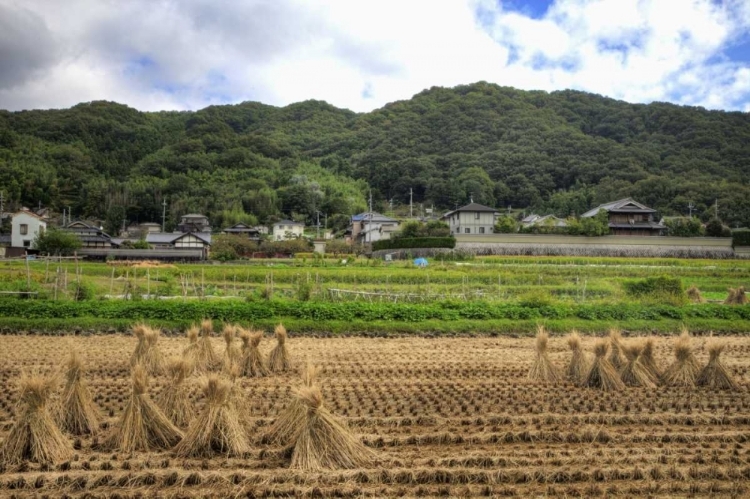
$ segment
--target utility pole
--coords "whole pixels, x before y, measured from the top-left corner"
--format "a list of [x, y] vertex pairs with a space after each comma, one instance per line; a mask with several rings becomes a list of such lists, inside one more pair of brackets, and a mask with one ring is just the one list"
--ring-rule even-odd
[[371, 236], [370, 232], [372, 220], [372, 192], [370, 189], [369, 200], [369, 211], [368, 215], [369, 219], [369, 222], [367, 226], [367, 231], [365, 240], [368, 242], [367, 239], [369, 237], [371, 242]]
[[411, 187], [410, 190], [410, 218], [413, 218], [413, 191]]
[[68, 224], [72, 223], [72, 211], [69, 205], [68, 210]]
[[509, 203], [508, 208], [508, 214], [510, 217], [511, 211], [511, 206]]
[[64, 207], [63, 209], [62, 222], [62, 226], [63, 228], [66, 227], [66, 211]]
[[692, 218], [692, 212], [695, 207], [695, 205], [691, 202], [690, 201], [688, 205], [689, 213], [689, 217]]
[[316, 210], [317, 224], [317, 234], [316, 238], [319, 239], [320, 239], [320, 220], [319, 220], [321, 212]]
[[4, 192], [2, 191], [0, 191], [0, 219], [4, 213]]
[[165, 231], [166, 208], [167, 205], [166, 200], [167, 199], [164, 199], [162, 204], [163, 206], [162, 225], [162, 233], [166, 232]]
[[715, 218], [718, 219], [718, 198], [716, 198], [715, 201], [715, 207], [714, 205], [715, 211]]

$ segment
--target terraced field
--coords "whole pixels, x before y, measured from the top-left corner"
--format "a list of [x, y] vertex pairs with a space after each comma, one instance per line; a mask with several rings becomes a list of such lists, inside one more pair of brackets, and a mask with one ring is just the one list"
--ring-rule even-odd
[[[297, 370], [288, 374], [239, 379], [254, 422], [250, 454], [210, 459], [180, 459], [169, 451], [131, 454], [95, 450], [123, 410], [130, 391], [129, 358], [137, 341], [130, 335], [80, 337], [4, 336], [0, 340], [0, 441], [6, 439], [18, 409], [16, 382], [21, 371], [57, 369], [70, 348], [82, 354], [89, 371], [85, 375], [103, 419], [98, 436], [74, 440], [75, 456], [69, 461], [48, 465], [29, 463], [4, 467], [0, 476], [0, 497], [470, 497], [606, 497], [617, 496], [672, 497], [747, 497], [750, 492], [750, 402], [748, 368], [749, 340], [727, 336], [728, 346], [721, 358], [741, 386], [736, 392], [699, 388], [627, 388], [622, 392], [606, 393], [565, 382], [555, 385], [526, 379], [534, 357], [533, 338], [393, 338], [387, 339], [290, 337], [288, 344]], [[286, 405], [300, 381], [299, 370], [308, 360], [323, 368], [319, 380], [327, 409], [344, 420], [377, 455], [377, 462], [369, 468], [311, 473], [289, 469], [288, 451], [260, 443], [263, 432]], [[554, 364], [562, 368], [570, 357], [562, 337], [553, 337], [548, 351]], [[188, 342], [183, 338], [161, 338], [158, 345], [167, 357], [179, 355]], [[656, 359], [663, 368], [672, 360], [671, 338], [656, 339]], [[167, 378], [153, 377], [149, 390], [153, 398], [166, 387]], [[704, 336], [693, 340], [700, 364], [707, 362]], [[193, 376], [191, 399], [198, 413], [204, 403]], [[584, 337], [583, 346], [590, 353], [595, 339]], [[223, 341], [213, 338], [215, 351], [223, 353]], [[267, 337], [260, 346], [266, 353], [273, 342]]]

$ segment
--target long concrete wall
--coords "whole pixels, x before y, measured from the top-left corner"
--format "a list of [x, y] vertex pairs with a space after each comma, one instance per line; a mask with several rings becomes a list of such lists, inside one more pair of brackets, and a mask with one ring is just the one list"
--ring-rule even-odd
[[676, 247], [681, 246], [723, 248], [731, 248], [732, 244], [731, 238], [721, 238], [699, 237], [695, 238], [677, 237], [651, 236], [602, 236], [596, 237], [557, 235], [529, 234], [499, 234], [477, 235], [471, 234], [469, 235], [456, 235], [457, 246], [464, 243], [503, 244], [539, 244], [556, 245], [560, 244], [618, 246], [665, 246]]

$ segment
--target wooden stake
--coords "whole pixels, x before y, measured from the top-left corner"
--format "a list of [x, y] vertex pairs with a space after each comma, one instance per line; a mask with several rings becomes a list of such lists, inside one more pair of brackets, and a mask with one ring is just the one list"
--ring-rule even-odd
[[25, 260], [26, 267], [27, 285], [27, 291], [30, 291], [30, 281], [31, 283], [30, 274], [30, 268], [28, 256], [27, 256]]

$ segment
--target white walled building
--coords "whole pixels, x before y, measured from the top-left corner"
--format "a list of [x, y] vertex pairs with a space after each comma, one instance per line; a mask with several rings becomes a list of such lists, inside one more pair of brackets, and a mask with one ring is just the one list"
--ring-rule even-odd
[[11, 225], [11, 247], [20, 247], [31, 248], [34, 240], [39, 232], [46, 230], [47, 224], [43, 218], [29, 211], [21, 210], [13, 215]]
[[451, 234], [455, 235], [462, 234], [492, 234], [494, 230], [495, 221], [500, 212], [492, 208], [474, 202], [447, 213], [440, 218], [449, 224]]
[[386, 239], [390, 239], [391, 235], [399, 229], [400, 223], [399, 221], [388, 217], [376, 212], [366, 212], [355, 215], [351, 217], [351, 236], [352, 240], [358, 243], [370, 243]]
[[272, 237], [274, 241], [293, 239], [302, 237], [304, 232], [304, 224], [290, 220], [281, 220], [273, 225], [272, 232]]

